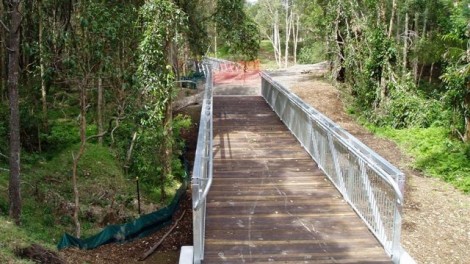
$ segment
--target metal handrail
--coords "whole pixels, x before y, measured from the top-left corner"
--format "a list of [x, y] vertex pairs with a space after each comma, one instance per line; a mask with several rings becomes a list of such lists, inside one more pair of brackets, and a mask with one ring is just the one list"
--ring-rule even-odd
[[405, 178], [404, 174], [357, 139], [314, 108], [304, 102], [298, 97], [273, 79], [266, 72], [262, 72], [262, 95], [269, 104], [323, 171], [376, 237], [395, 263], [399, 263], [405, 257], [412, 260], [400, 245], [403, 194]]
[[206, 57], [205, 60], [209, 63], [211, 64], [213, 70], [218, 71], [231, 71], [235, 69], [239, 70], [243, 69], [243, 66], [239, 63], [227, 60], [216, 58], [212, 58]]
[[213, 174], [213, 90], [213, 82], [211, 65], [206, 59], [202, 66], [206, 76], [206, 80], [204, 96], [201, 113], [197, 145], [192, 177], [192, 190], [193, 212], [193, 263], [200, 263], [204, 256], [204, 247], [206, 207], [206, 198], [212, 184]]
[[[382, 177], [393, 186], [394, 190], [400, 199], [403, 200], [404, 187], [405, 181], [405, 175], [388, 161], [379, 155], [355, 137], [335, 123], [330, 119], [314, 108], [306, 103], [296, 95], [292, 93], [275, 80], [265, 72], [260, 72], [261, 77], [269, 82], [279, 90], [289, 97], [289, 99], [306, 113], [307, 113], [313, 118], [317, 120], [321, 125], [332, 133], [345, 144], [351, 147], [351, 151], [354, 151], [358, 155], [365, 159], [378, 170], [382, 170], [383, 172]], [[397, 184], [392, 184], [394, 182]]]

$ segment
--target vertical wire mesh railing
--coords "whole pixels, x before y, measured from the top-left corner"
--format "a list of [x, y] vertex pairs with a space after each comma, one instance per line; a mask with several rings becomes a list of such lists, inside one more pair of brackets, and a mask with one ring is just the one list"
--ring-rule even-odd
[[262, 71], [262, 95], [276, 113], [341, 193], [346, 200], [363, 220], [395, 263], [399, 263], [402, 256], [407, 254], [402, 248], [400, 242], [402, 215], [403, 195], [405, 177], [403, 173], [325, 116], [304, 102], [298, 97], [273, 79], [266, 73]]
[[213, 104], [212, 100], [213, 96], [213, 82], [211, 64], [206, 61], [202, 65], [206, 77], [206, 81], [200, 120], [197, 145], [192, 177], [192, 192], [193, 214], [193, 263], [201, 263], [204, 257], [205, 218], [206, 216], [206, 197], [212, 184], [213, 166], [213, 145], [212, 141], [213, 135]]

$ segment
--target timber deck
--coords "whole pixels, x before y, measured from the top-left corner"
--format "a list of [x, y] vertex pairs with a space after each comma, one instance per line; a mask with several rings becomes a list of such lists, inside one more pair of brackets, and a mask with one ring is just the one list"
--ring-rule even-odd
[[383, 248], [348, 204], [344, 201], [339, 193], [261, 96], [215, 96], [214, 101], [214, 179], [207, 201], [206, 235], [204, 263], [364, 263], [392, 263]]

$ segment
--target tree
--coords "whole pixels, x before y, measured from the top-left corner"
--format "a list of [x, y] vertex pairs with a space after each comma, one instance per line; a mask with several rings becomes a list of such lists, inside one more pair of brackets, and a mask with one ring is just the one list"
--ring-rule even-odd
[[[6, 58], [6, 50], [2, 48], [0, 48], [0, 102], [6, 102], [7, 88], [7, 79]], [[0, 20], [0, 43], [6, 43], [6, 39], [8, 28], [5, 24], [5, 21]], [[0, 1], [0, 14], [6, 14], [4, 5], [4, 1]]]
[[281, 5], [281, 1], [278, 0], [274, 1], [264, 0], [260, 0], [254, 7], [257, 11], [254, 18], [258, 25], [260, 29], [261, 34], [270, 41], [273, 48], [274, 56], [278, 67], [282, 67], [282, 63], [283, 59], [281, 47], [281, 39], [280, 35], [281, 29], [281, 19], [280, 14], [282, 14]]
[[7, 46], [8, 52], [8, 85], [10, 108], [10, 119], [9, 126], [10, 130], [9, 134], [10, 146], [10, 157], [9, 161], [10, 167], [9, 194], [9, 203], [10, 207], [9, 212], [10, 217], [13, 218], [16, 224], [20, 226], [21, 220], [21, 211], [22, 207], [21, 202], [20, 179], [20, 128], [19, 105], [19, 80], [20, 70], [19, 66], [20, 50], [20, 28], [22, 17], [20, 12], [21, 0], [9, 0], [10, 25], [7, 32], [9, 33]]
[[140, 12], [143, 28], [143, 36], [139, 48], [140, 52], [138, 74], [140, 85], [143, 93], [146, 97], [146, 117], [142, 119], [144, 129], [154, 130], [159, 127], [163, 127], [162, 136], [162, 142], [158, 157], [162, 160], [162, 170], [159, 175], [160, 193], [162, 202], [166, 197], [165, 186], [167, 178], [172, 176], [173, 144], [172, 100], [175, 95], [174, 91], [175, 69], [172, 65], [173, 59], [175, 55], [175, 47], [179, 42], [181, 32], [183, 32], [186, 18], [183, 12], [173, 2], [166, 0], [149, 0], [142, 7]]
[[288, 68], [288, 60], [289, 48], [290, 38], [293, 26], [293, 17], [294, 19], [293, 12], [293, 5], [292, 0], [284, 0], [283, 3], [285, 12], [284, 17], [285, 15], [285, 46], [284, 67]]
[[245, 13], [243, 0], [238, 0], [234, 1], [230, 0], [218, 0], [217, 5], [216, 12], [214, 16], [218, 31], [218, 34], [225, 40], [225, 44], [228, 48], [231, 54], [240, 56], [244, 60], [254, 60], [258, 56], [260, 36], [257, 24]]
[[463, 133], [457, 130], [462, 140], [466, 142], [470, 142], [470, 22], [470, 12], [463, 0], [462, 2], [456, 3], [452, 9], [448, 31], [441, 36], [446, 45], [446, 51], [444, 54], [444, 58], [447, 63], [442, 78], [447, 87], [446, 97], [448, 97], [453, 107], [463, 118]]

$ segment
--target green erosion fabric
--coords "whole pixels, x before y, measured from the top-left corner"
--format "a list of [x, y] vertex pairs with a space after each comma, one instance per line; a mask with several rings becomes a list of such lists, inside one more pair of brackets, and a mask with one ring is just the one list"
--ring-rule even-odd
[[121, 225], [110, 225], [106, 227], [99, 233], [91, 237], [84, 239], [80, 239], [68, 234], [64, 234], [59, 242], [58, 247], [59, 250], [70, 247], [77, 247], [81, 249], [93, 249], [105, 244], [116, 242], [122, 242], [131, 240], [137, 238], [144, 237], [153, 233], [170, 224], [174, 213], [178, 208], [180, 198], [184, 195], [187, 187], [187, 176], [185, 179], [169, 205], [155, 212], [141, 216], [141, 217], [131, 222]]

